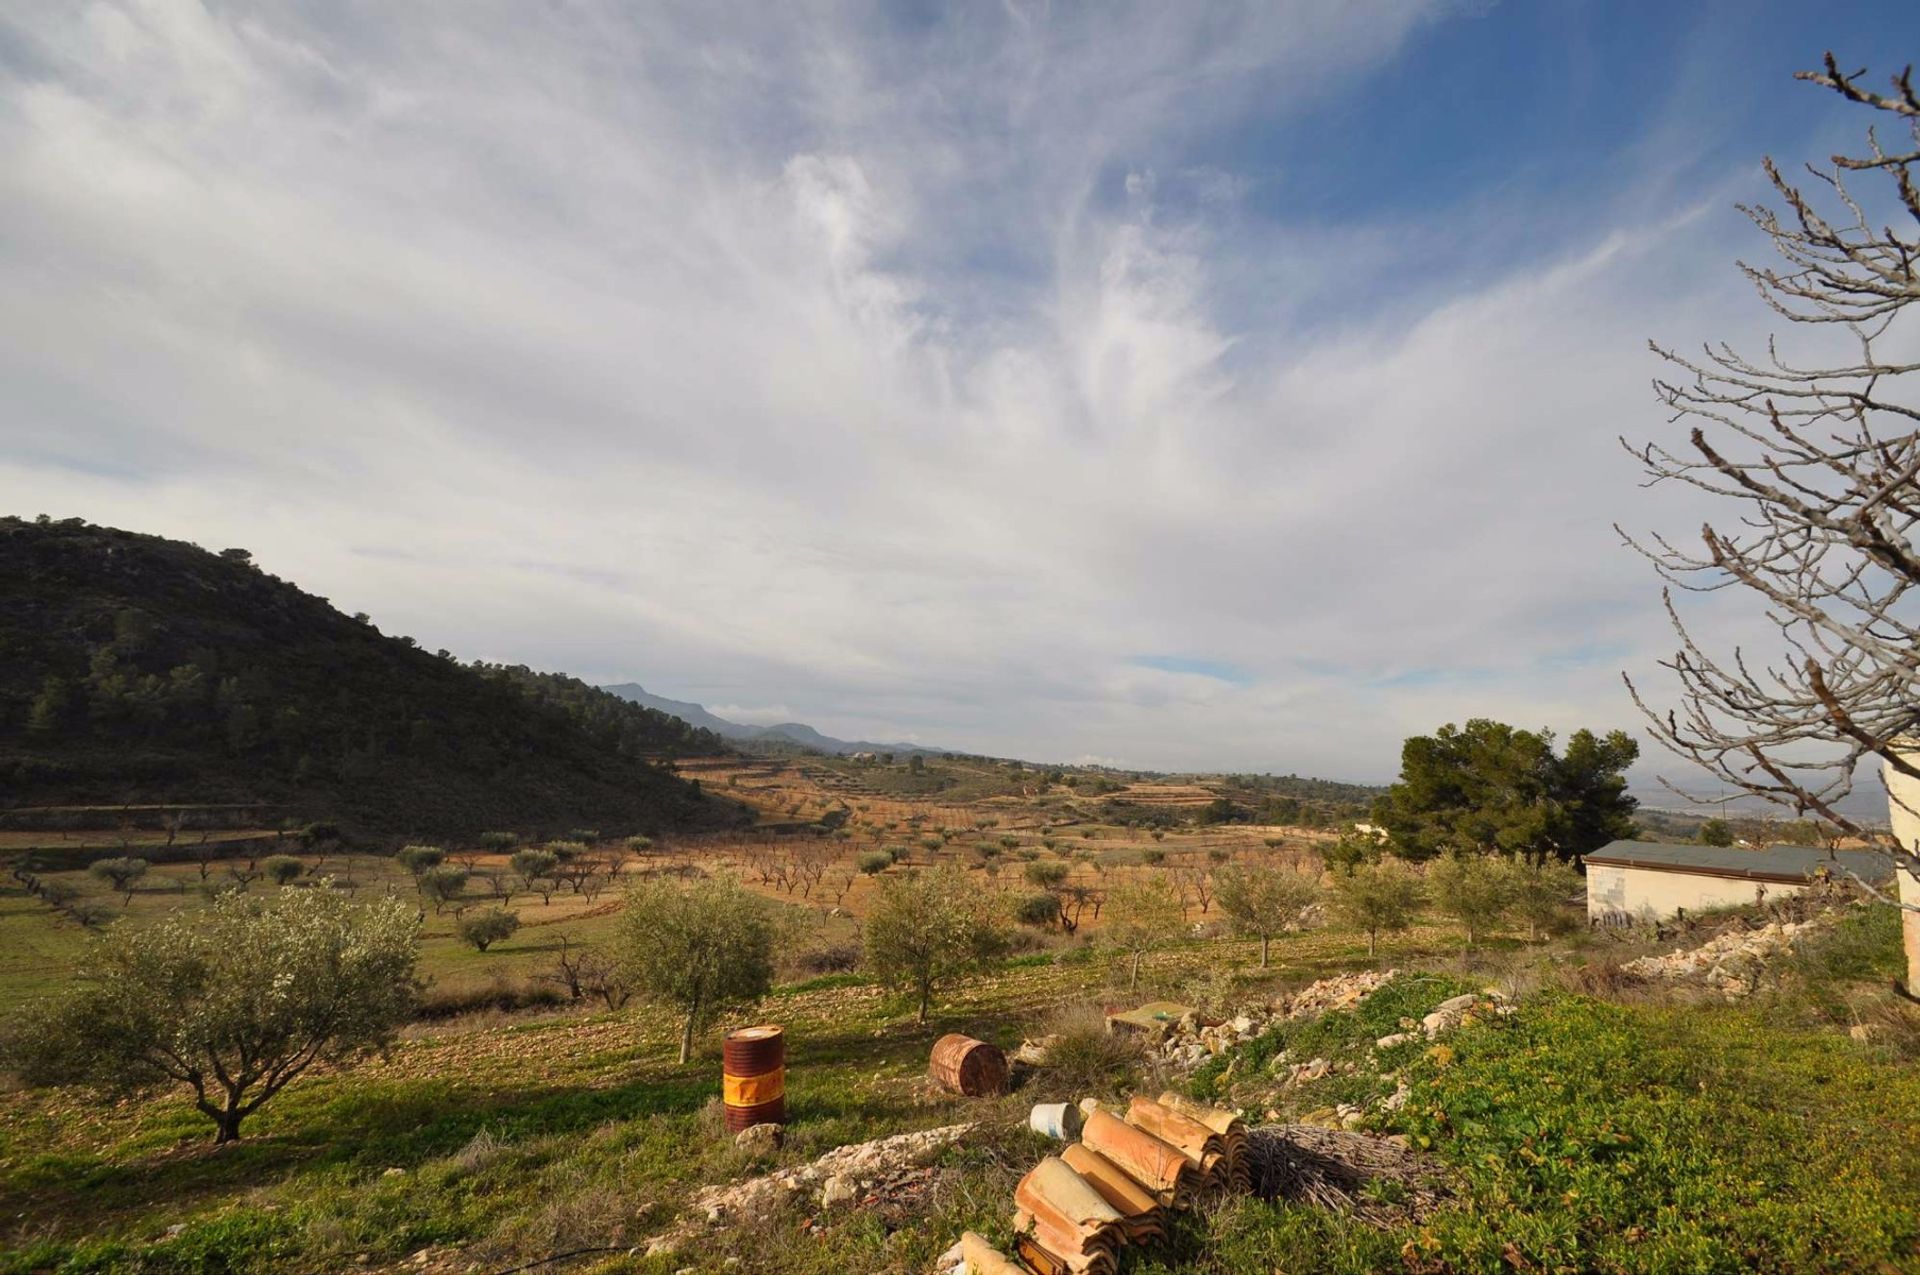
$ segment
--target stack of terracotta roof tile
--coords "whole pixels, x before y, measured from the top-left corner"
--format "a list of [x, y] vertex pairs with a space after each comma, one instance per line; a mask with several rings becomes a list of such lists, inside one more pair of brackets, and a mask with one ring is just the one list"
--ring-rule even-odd
[[1157, 1100], [1135, 1097], [1124, 1118], [1090, 1100], [1080, 1141], [1045, 1159], [1020, 1181], [1015, 1192], [1016, 1258], [1006, 1256], [969, 1231], [952, 1254], [968, 1275], [1114, 1275], [1123, 1246], [1150, 1242], [1164, 1236], [1166, 1209], [1188, 1207], [1198, 1196], [1216, 1190], [1244, 1189], [1249, 1170], [1240, 1120], [1228, 1113], [1170, 1093]]
[[1206, 1185], [1197, 1162], [1150, 1131], [1137, 1126], [1104, 1109], [1097, 1108], [1088, 1115], [1082, 1131], [1082, 1143], [1111, 1161], [1150, 1193], [1162, 1208], [1185, 1209]]
[[1162, 1092], [1158, 1100], [1160, 1104], [1202, 1124], [1220, 1138], [1226, 1154], [1229, 1168], [1228, 1185], [1234, 1192], [1249, 1192], [1252, 1187], [1252, 1167], [1246, 1144], [1246, 1128], [1243, 1120], [1233, 1112], [1210, 1106], [1172, 1091]]
[[1110, 1275], [1117, 1265], [1117, 1250], [1129, 1241], [1123, 1217], [1089, 1181], [1058, 1157], [1048, 1156], [1023, 1178], [1015, 1190], [1015, 1228], [1022, 1238], [1021, 1255], [1031, 1264], [1035, 1257], [1042, 1257], [1041, 1275], [1052, 1275], [1053, 1264], [1043, 1260], [1049, 1256], [1059, 1261], [1058, 1269], [1078, 1275]]
[[1222, 1194], [1231, 1187], [1231, 1167], [1227, 1145], [1220, 1135], [1204, 1124], [1153, 1099], [1137, 1096], [1131, 1102], [1126, 1117], [1127, 1123], [1151, 1134], [1173, 1147], [1188, 1159], [1205, 1190]]

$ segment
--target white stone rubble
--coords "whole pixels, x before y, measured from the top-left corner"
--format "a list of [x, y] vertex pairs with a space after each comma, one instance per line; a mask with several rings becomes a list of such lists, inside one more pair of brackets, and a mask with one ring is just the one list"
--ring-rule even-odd
[[[731, 1218], [750, 1219], [768, 1214], [785, 1198], [804, 1192], [811, 1199], [817, 1192], [821, 1205], [830, 1207], [858, 1197], [868, 1185], [892, 1173], [919, 1164], [972, 1131], [977, 1125], [967, 1122], [835, 1148], [807, 1164], [766, 1174], [739, 1183], [704, 1188], [693, 1195], [689, 1204], [693, 1213], [707, 1224], [719, 1224]], [[698, 1234], [700, 1223], [694, 1220], [654, 1238], [646, 1247], [647, 1254], [672, 1253]]]
[[1333, 1010], [1353, 1007], [1396, 975], [1395, 970], [1381, 972], [1365, 971], [1318, 980], [1291, 997], [1283, 997], [1265, 1005], [1245, 1008], [1228, 1021], [1209, 1025], [1190, 1013], [1171, 1026], [1156, 1048], [1163, 1061], [1186, 1070], [1258, 1036], [1276, 1021], [1314, 1017]]
[[1638, 977], [1705, 984], [1707, 988], [1731, 1000], [1749, 996], [1759, 985], [1768, 963], [1789, 952], [1796, 942], [1827, 922], [1821, 916], [1802, 922], [1772, 921], [1754, 930], [1730, 930], [1715, 937], [1698, 947], [1664, 955], [1648, 956], [1624, 963], [1621, 970]]

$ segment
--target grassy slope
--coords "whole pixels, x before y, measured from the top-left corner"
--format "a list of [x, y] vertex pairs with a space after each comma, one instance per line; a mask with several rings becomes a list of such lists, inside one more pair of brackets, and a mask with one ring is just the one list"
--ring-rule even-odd
[[[1783, 1025], [1787, 1008], [1627, 1006], [1551, 991], [1529, 1000], [1515, 1020], [1467, 1028], [1443, 1051], [1409, 1050], [1401, 1061], [1415, 1089], [1404, 1126], [1458, 1169], [1461, 1202], [1419, 1231], [1380, 1232], [1308, 1208], [1250, 1202], [1182, 1222], [1171, 1247], [1131, 1271], [1903, 1270], [1920, 1268], [1920, 1217], [1908, 1205], [1920, 1187], [1920, 1074], [1843, 1038]], [[627, 1244], [663, 1228], [689, 1189], [748, 1171], [706, 1106], [717, 1091], [717, 1062], [670, 1065], [671, 1025], [643, 1011], [624, 1016], [530, 1021], [493, 1029], [430, 1032], [358, 1072], [303, 1082], [261, 1113], [249, 1141], [219, 1154], [202, 1144], [202, 1124], [174, 1100], [97, 1109], [68, 1094], [14, 1096], [0, 1117], [0, 1208], [16, 1220], [9, 1271], [43, 1268], [175, 1270], [326, 1269], [396, 1260], [427, 1244], [467, 1244], [452, 1268], [501, 1266], [585, 1243]], [[869, 1211], [843, 1216], [821, 1236], [794, 1240], [797, 1216], [732, 1231], [672, 1260], [613, 1257], [576, 1270], [732, 1270], [922, 1270], [963, 1224], [1000, 1231], [1012, 1182], [1042, 1150], [1027, 1134], [1008, 1132], [1024, 1102], [972, 1103], [926, 1095], [920, 1080], [930, 1039], [952, 1027], [1012, 1041], [1035, 1013], [1100, 989], [1107, 971], [1085, 964], [1018, 967], [968, 984], [929, 1028], [915, 1028], [874, 988], [832, 985], [774, 996], [763, 1013], [789, 1026], [793, 1136], [779, 1160], [798, 1163], [842, 1142], [968, 1116], [993, 1121], [996, 1132], [950, 1155], [954, 1176], [923, 1223], [894, 1231]], [[1374, 1008], [1299, 1030], [1287, 1045], [1342, 1056], [1458, 986], [1446, 977], [1405, 982]], [[1294, 977], [1362, 962], [1346, 936], [1317, 934], [1286, 945]], [[1158, 959], [1160, 980], [1250, 959], [1246, 944], [1210, 943]], [[1446, 946], [1430, 931], [1387, 955], [1402, 964]], [[1302, 1106], [1349, 1095], [1354, 1077], [1283, 1100]]]
[[[427, 913], [422, 932], [420, 969], [436, 989], [451, 991], [483, 986], [543, 971], [550, 966], [561, 934], [588, 945], [608, 938], [617, 924], [618, 889], [608, 891], [595, 904], [562, 890], [544, 905], [537, 895], [517, 894], [509, 906], [521, 917], [522, 929], [480, 954], [457, 938], [455, 912]], [[36, 996], [56, 992], [64, 984], [92, 934], [0, 877], [0, 1012]], [[123, 908], [119, 897], [82, 871], [42, 872], [43, 879], [67, 882], [133, 925], [145, 926], [180, 908], [200, 907], [198, 867], [192, 864], [155, 864]], [[356, 855], [351, 868], [363, 898], [391, 890], [409, 898], [416, 894], [412, 877], [392, 859]], [[347, 866], [336, 855], [322, 871], [341, 876]], [[217, 883], [224, 879], [225, 865], [216, 864], [209, 879]], [[277, 889], [264, 881], [253, 886], [257, 892]], [[492, 906], [482, 898], [476, 906]]]

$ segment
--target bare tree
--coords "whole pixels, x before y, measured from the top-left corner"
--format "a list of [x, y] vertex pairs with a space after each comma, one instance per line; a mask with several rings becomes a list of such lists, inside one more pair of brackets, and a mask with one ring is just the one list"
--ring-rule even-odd
[[580, 1001], [585, 990], [586, 971], [585, 967], [589, 949], [575, 946], [570, 936], [563, 933], [558, 935], [559, 947], [555, 957], [555, 969], [545, 977], [566, 989], [570, 1001]]
[[[1680, 482], [1732, 503], [1738, 515], [1702, 528], [1700, 548], [1623, 536], [1657, 566], [1680, 650], [1664, 664], [1679, 680], [1679, 708], [1652, 710], [1629, 678], [1629, 687], [1661, 743], [1732, 785], [1889, 849], [1899, 867], [1901, 907], [1920, 914], [1920, 844], [1887, 836], [1840, 810], [1863, 763], [1877, 759], [1890, 782], [1896, 826], [1919, 819], [1920, 765], [1920, 623], [1912, 592], [1920, 583], [1920, 552], [1912, 539], [1920, 505], [1920, 363], [1900, 356], [1913, 349], [1920, 296], [1920, 237], [1878, 224], [1845, 183], [1848, 173], [1887, 177], [1903, 225], [1920, 222], [1920, 102], [1907, 71], [1895, 78], [1891, 97], [1871, 92], [1827, 55], [1824, 70], [1798, 75], [1886, 116], [1906, 137], [1889, 152], [1870, 128], [1864, 157], [1834, 156], [1831, 168], [1808, 167], [1816, 202], [1767, 161], [1764, 169], [1785, 209], [1742, 207], [1782, 259], [1778, 264], [1739, 266], [1777, 316], [1810, 328], [1811, 362], [1784, 354], [1775, 340], [1759, 358], [1716, 343], [1691, 356], [1653, 345], [1672, 370], [1655, 382], [1657, 396], [1691, 427], [1686, 447], [1629, 446], [1654, 483]], [[1757, 593], [1784, 642], [1772, 656], [1708, 653], [1681, 619], [1674, 591], [1713, 592], [1737, 586]], [[1907, 917], [1910, 981], [1920, 981], [1920, 917]]]

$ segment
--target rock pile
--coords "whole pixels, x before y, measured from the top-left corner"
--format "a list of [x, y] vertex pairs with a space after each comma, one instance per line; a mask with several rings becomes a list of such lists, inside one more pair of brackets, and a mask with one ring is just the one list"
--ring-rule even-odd
[[[751, 1220], [768, 1216], [788, 1198], [816, 1199], [825, 1209], [858, 1201], [877, 1185], [917, 1176], [907, 1172], [976, 1128], [973, 1123], [962, 1123], [835, 1148], [805, 1165], [779, 1170], [734, 1184], [709, 1187], [695, 1193], [690, 1202], [693, 1213], [709, 1226], [736, 1219]], [[700, 1223], [695, 1220], [653, 1239], [646, 1248], [647, 1255], [673, 1252], [698, 1235]]]
[[1321, 979], [1290, 997], [1282, 997], [1263, 1005], [1248, 1007], [1226, 1022], [1210, 1022], [1191, 1012], [1171, 1025], [1156, 1049], [1162, 1059], [1176, 1068], [1189, 1069], [1257, 1036], [1277, 1021], [1314, 1017], [1334, 1010], [1352, 1008], [1396, 975], [1394, 970], [1381, 972], [1365, 971]]
[[1698, 983], [1730, 1000], [1748, 996], [1758, 987], [1769, 963], [1791, 950], [1794, 944], [1825, 923], [1818, 917], [1801, 922], [1775, 920], [1753, 930], [1730, 930], [1714, 937], [1701, 946], [1664, 955], [1643, 957], [1622, 964], [1622, 971], [1641, 978]]

